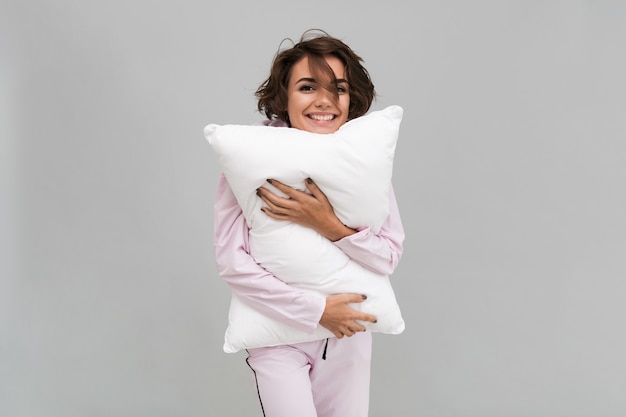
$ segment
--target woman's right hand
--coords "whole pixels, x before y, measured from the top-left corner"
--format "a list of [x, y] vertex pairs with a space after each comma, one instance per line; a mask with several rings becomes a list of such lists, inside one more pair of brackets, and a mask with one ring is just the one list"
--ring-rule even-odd
[[350, 307], [348, 303], [361, 303], [367, 298], [365, 295], [357, 294], [335, 294], [327, 297], [324, 311], [320, 320], [320, 324], [329, 330], [338, 338], [345, 336], [353, 336], [356, 332], [365, 331], [365, 327], [357, 321], [376, 323], [376, 317], [369, 314], [360, 312]]

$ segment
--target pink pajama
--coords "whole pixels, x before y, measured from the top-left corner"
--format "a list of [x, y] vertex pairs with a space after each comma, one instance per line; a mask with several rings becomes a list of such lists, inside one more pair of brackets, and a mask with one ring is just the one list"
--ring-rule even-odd
[[[371, 334], [367, 332], [340, 339], [332, 338], [319, 341], [282, 346], [249, 349], [247, 362], [255, 374], [259, 396], [265, 417], [366, 417], [368, 412], [371, 346]], [[325, 297], [290, 286], [257, 264], [249, 249], [249, 228], [241, 210], [223, 174], [219, 178], [214, 209], [215, 218], [214, 243], [218, 272], [234, 293], [259, 312], [296, 328], [311, 332], [316, 329], [325, 307]], [[403, 252], [404, 232], [393, 189], [390, 188], [390, 213], [379, 232], [375, 233], [367, 227], [333, 243], [354, 261], [380, 274], [389, 275], [393, 272]]]
[[369, 404], [370, 365], [372, 336], [370, 332], [361, 332], [351, 337], [331, 338], [318, 341], [272, 347], [248, 349], [247, 363], [254, 372], [260, 401], [265, 417], [367, 417]]

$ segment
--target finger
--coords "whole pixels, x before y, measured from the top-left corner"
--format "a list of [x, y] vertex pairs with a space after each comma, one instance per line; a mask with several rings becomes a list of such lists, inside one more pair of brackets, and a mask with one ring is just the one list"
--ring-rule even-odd
[[268, 207], [262, 207], [261, 209], [267, 216], [276, 220], [284, 221], [288, 221], [290, 217], [286, 214], [282, 214], [271, 211]]
[[283, 211], [285, 212], [291, 208], [292, 202], [287, 198], [281, 197], [262, 187], [257, 190], [257, 195], [274, 211]]
[[272, 179], [268, 179], [267, 181], [280, 191], [284, 193], [288, 198], [288, 200], [295, 202], [303, 202], [307, 199], [313, 199], [317, 200], [324, 199], [328, 201], [323, 193], [317, 188], [317, 195], [310, 194], [306, 192], [301, 190], [284, 184], [279, 181]]
[[356, 324], [349, 327], [348, 326], [348, 331], [350, 332], [349, 336], [352, 336], [359, 332], [361, 332], [365, 331], [365, 328], [355, 323]]
[[355, 320], [372, 323], [377, 323], [377, 318], [374, 316], [370, 314], [364, 313], [360, 313], [358, 317], [355, 318]]
[[366, 327], [355, 321], [354, 324], [350, 325], [349, 329], [355, 333], [358, 332], [364, 332], [366, 331]]
[[277, 180], [273, 179], [267, 179], [267, 182], [288, 196], [291, 197], [295, 196], [298, 191], [295, 189], [289, 186], [284, 184]]
[[328, 201], [327, 197], [326, 196], [317, 185], [311, 178], [306, 178], [305, 184], [307, 188], [316, 199], [323, 201]]
[[336, 296], [342, 297], [342, 301], [346, 303], [360, 303], [366, 300], [367, 299], [367, 295], [363, 294], [353, 293], [342, 293], [344, 294], [339, 294]]
[[286, 212], [285, 208], [276, 204], [268, 198], [266, 197], [261, 195], [261, 197], [262, 201], [266, 204], [268, 209], [273, 212], [278, 213], [282, 213]]
[[358, 312], [354, 318], [354, 320], [363, 321], [361, 322], [370, 323], [378, 323], [378, 321], [375, 316], [374, 316], [370, 314]]
[[[363, 294], [342, 294], [346, 297], [347, 303], [361, 303], [367, 300], [367, 296]], [[373, 315], [362, 312], [356, 312], [355, 310], [356, 314], [354, 319], [366, 322], [377, 323], [377, 318]]]

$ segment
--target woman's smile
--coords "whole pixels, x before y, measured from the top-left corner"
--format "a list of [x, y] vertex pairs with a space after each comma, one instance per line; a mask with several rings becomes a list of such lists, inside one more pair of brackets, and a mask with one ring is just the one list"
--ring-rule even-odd
[[337, 116], [333, 114], [309, 114], [308, 117], [310, 117], [312, 119], [319, 121], [328, 121], [332, 120]]

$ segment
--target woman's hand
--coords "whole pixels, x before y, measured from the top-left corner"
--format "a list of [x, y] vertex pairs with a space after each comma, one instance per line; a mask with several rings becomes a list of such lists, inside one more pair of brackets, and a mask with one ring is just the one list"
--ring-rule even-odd
[[290, 221], [305, 227], [313, 229], [330, 240], [335, 241], [352, 234], [357, 231], [344, 225], [336, 216], [330, 203], [325, 195], [309, 177], [305, 182], [307, 188], [312, 194], [297, 190], [276, 180], [268, 179], [267, 181], [285, 194], [288, 198], [280, 197], [262, 186], [257, 190], [257, 194], [268, 206], [261, 209], [273, 219]]
[[338, 294], [326, 297], [326, 306], [324, 311], [320, 320], [320, 324], [329, 330], [338, 338], [345, 336], [351, 337], [357, 332], [366, 331], [365, 327], [357, 322], [357, 320], [367, 322], [376, 323], [376, 318], [369, 314], [360, 312], [351, 308], [347, 303], [359, 303], [364, 301], [368, 297], [360, 294]]
[[[356, 233], [356, 230], [347, 227], [337, 218], [330, 203], [325, 195], [309, 177], [305, 182], [307, 188], [312, 194], [297, 190], [276, 180], [268, 179], [269, 183], [285, 194], [287, 198], [278, 196], [262, 186], [258, 189], [257, 193], [267, 206], [261, 209], [273, 219], [289, 221], [313, 229], [330, 240], [335, 241], [352, 234]], [[350, 307], [348, 303], [359, 303], [365, 300], [366, 296], [359, 294], [337, 294], [326, 297], [326, 305], [319, 324], [328, 329], [338, 338], [353, 336], [356, 332], [365, 331], [365, 327], [356, 321], [376, 323], [376, 318], [369, 314], [360, 312]]]

